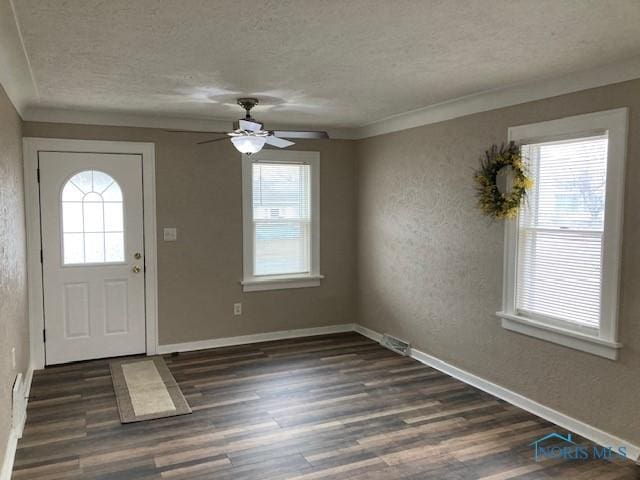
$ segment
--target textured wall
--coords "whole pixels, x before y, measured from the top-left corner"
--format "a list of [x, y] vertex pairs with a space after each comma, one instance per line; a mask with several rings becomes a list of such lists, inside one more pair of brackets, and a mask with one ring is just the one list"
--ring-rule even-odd
[[[10, 427], [11, 392], [16, 375], [20, 372], [26, 375], [28, 364], [28, 329], [27, 306], [26, 265], [26, 245], [23, 182], [21, 120], [0, 86], [0, 464], [1, 466]], [[14, 346], [16, 350], [16, 369], [13, 368], [11, 350]]]
[[[640, 80], [637, 80], [470, 116], [364, 140], [358, 144], [359, 205], [358, 210], [358, 321], [373, 329], [406, 338], [423, 351], [597, 427], [640, 445], [640, 417], [637, 412], [640, 387], [640, 252], [637, 246], [640, 241]], [[475, 207], [472, 173], [483, 150], [492, 143], [507, 141], [507, 127], [624, 106], [630, 107], [620, 322], [620, 339], [624, 346], [616, 362], [504, 330], [494, 313], [500, 309], [503, 248], [503, 224], [485, 219]]]
[[[24, 122], [24, 136], [156, 142], [156, 179], [158, 234], [159, 336], [161, 345], [289, 329], [316, 327], [353, 321], [355, 301], [355, 209], [354, 178], [355, 172], [354, 143], [347, 141], [298, 142], [295, 148], [315, 150], [321, 152], [321, 273], [327, 276], [319, 287], [290, 290], [243, 293], [239, 284], [242, 274], [242, 229], [241, 164], [240, 155], [228, 141], [196, 146], [195, 141], [207, 138], [193, 134], [178, 134], [152, 129], [54, 124]], [[162, 232], [164, 226], [178, 227], [178, 242], [164, 242]], [[233, 317], [234, 302], [243, 302], [243, 316]]]

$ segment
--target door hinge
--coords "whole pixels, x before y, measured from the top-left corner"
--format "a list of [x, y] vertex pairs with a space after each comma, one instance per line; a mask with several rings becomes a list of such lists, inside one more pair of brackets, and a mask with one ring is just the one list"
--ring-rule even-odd
[[46, 331], [44, 328], [42, 332], [43, 334], [43, 343], [46, 343]]
[[37, 182], [40, 183], [40, 168], [37, 168]]
[[40, 256], [41, 264], [43, 263], [43, 251], [41, 248], [40, 252]]

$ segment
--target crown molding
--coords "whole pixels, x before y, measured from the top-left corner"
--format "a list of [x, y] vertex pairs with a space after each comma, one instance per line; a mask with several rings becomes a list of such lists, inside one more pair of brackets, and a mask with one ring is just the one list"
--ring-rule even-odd
[[356, 138], [366, 138], [440, 122], [464, 116], [575, 92], [640, 78], [640, 55], [631, 59], [553, 78], [534, 82], [523, 83], [466, 96], [382, 119], [355, 129]]

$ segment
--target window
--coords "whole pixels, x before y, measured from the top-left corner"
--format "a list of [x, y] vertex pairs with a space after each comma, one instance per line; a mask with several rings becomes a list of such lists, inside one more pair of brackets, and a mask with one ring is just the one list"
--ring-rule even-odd
[[517, 219], [507, 224], [503, 308], [499, 315], [505, 328], [613, 359], [620, 347], [616, 337], [620, 246], [627, 113], [626, 108], [513, 128], [509, 130], [510, 139], [518, 142], [534, 182]]
[[242, 282], [244, 291], [318, 286], [322, 277], [319, 272], [319, 154], [315, 152], [276, 151], [266, 150], [250, 156], [243, 156], [244, 264], [244, 278]]
[[124, 261], [123, 197], [120, 187], [112, 177], [100, 171], [83, 171], [73, 176], [63, 187], [61, 196], [63, 261], [64, 265], [74, 265], [104, 263], [119, 263]]

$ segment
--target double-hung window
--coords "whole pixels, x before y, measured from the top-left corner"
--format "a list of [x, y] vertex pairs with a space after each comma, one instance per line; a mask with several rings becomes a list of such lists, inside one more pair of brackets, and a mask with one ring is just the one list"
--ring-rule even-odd
[[291, 288], [318, 286], [322, 277], [319, 270], [319, 153], [312, 152], [264, 150], [251, 156], [243, 155], [244, 278], [242, 282], [244, 291]]
[[621, 345], [617, 340], [618, 295], [627, 119], [626, 108], [510, 128], [509, 138], [519, 144], [535, 186], [528, 192], [517, 219], [507, 223], [503, 304], [500, 314], [504, 328], [613, 359], [617, 358], [617, 352]]

